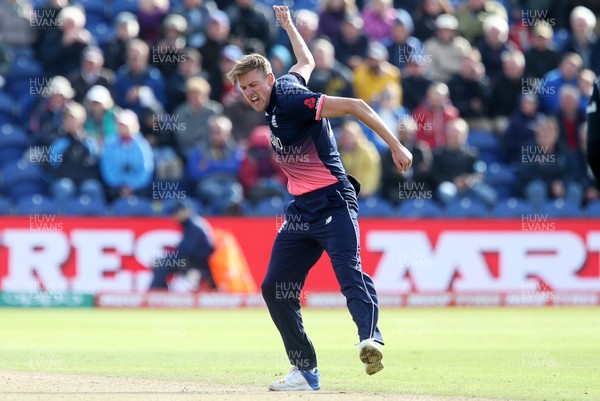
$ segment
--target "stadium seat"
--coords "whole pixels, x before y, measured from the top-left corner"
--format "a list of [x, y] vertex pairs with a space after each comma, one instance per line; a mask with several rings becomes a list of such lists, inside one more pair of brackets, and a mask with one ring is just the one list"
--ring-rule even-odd
[[87, 29], [89, 30], [96, 40], [99, 45], [103, 45], [107, 43], [115, 34], [114, 30], [110, 24], [105, 22], [94, 22], [87, 25]]
[[20, 55], [15, 57], [7, 74], [5, 77], [6, 81], [9, 82], [27, 79], [32, 79], [42, 77], [44, 73], [42, 66], [39, 62], [32, 58], [28, 56], [24, 55]]
[[560, 199], [557, 199], [546, 202], [541, 208], [540, 213], [549, 217], [557, 217], [561, 218], [574, 217], [579, 217], [581, 214], [581, 209], [577, 204]]
[[500, 150], [500, 144], [497, 136], [490, 132], [480, 131], [470, 131], [468, 137], [468, 144], [477, 149], [479, 153], [479, 159], [483, 161], [487, 164], [497, 163], [501, 161]]
[[80, 196], [72, 198], [68, 200], [66, 205], [65, 212], [66, 215], [75, 216], [104, 216], [106, 213], [106, 206], [104, 202], [100, 199], [92, 197], [86, 194]]
[[362, 217], [391, 216], [395, 215], [395, 211], [392, 205], [388, 202], [384, 200], [374, 196], [367, 198], [359, 198], [359, 215]]
[[436, 218], [441, 216], [442, 214], [441, 210], [437, 203], [431, 200], [415, 199], [413, 200], [406, 200], [402, 202], [398, 210], [398, 214], [400, 217], [413, 218]]
[[85, 10], [86, 20], [89, 20], [90, 16], [94, 16], [98, 15], [106, 17], [110, 17], [110, 15], [106, 15], [110, 8], [109, 2], [102, 0], [79, 0], [78, 2]]
[[16, 162], [7, 164], [2, 170], [0, 178], [3, 190], [12, 200], [15, 200], [36, 194], [42, 194], [46, 193], [46, 186], [42, 178], [42, 174], [41, 169], [37, 166], [31, 164], [22, 159]]
[[[120, 0], [113, 2], [113, 18], [117, 16], [120, 13], [126, 11], [133, 13], [137, 13], [139, 6], [139, 0]], [[171, 9], [173, 9], [178, 2], [171, 0]], [[183, 3], [182, 1], [178, 3]]]
[[492, 163], [487, 166], [485, 174], [484, 181], [496, 190], [500, 199], [505, 199], [511, 197], [513, 194], [516, 181], [516, 178], [514, 173], [507, 165], [499, 163]]
[[280, 197], [271, 197], [271, 198], [260, 200], [256, 205], [251, 212], [252, 215], [259, 216], [273, 216], [284, 213], [283, 208], [284, 204], [284, 200]]
[[31, 196], [27, 196], [19, 199], [17, 202], [16, 213], [21, 215], [42, 214], [54, 214], [54, 215], [58, 213], [58, 208], [55, 202], [51, 199], [44, 196], [40, 194], [36, 194]]
[[14, 100], [10, 93], [4, 90], [0, 90], [0, 113], [4, 115], [12, 116], [14, 111]]
[[16, 125], [5, 123], [0, 126], [0, 168], [10, 163], [14, 163], [20, 159], [29, 145], [29, 139], [25, 133]]
[[462, 198], [449, 203], [446, 208], [446, 216], [450, 218], [480, 218], [487, 217], [489, 213], [486, 206], [482, 203], [478, 201], [474, 200], [470, 198]]
[[0, 215], [8, 215], [12, 214], [12, 207], [11, 203], [8, 199], [4, 198], [0, 198]]
[[515, 198], [511, 198], [499, 201], [495, 208], [493, 212], [493, 216], [500, 218], [512, 218], [521, 217], [525, 215], [529, 215], [534, 213], [533, 206], [526, 201]]
[[145, 198], [135, 196], [131, 196], [126, 198], [120, 198], [116, 200], [112, 203], [111, 210], [111, 214], [114, 216], [150, 216], [154, 215], [151, 201]]
[[589, 217], [598, 218], [600, 218], [600, 200], [597, 200], [587, 205], [586, 209], [585, 210], [585, 215]]

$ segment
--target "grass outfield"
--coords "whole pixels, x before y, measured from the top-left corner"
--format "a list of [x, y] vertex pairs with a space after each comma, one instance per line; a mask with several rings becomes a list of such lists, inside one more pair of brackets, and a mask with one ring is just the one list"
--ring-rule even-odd
[[[600, 400], [600, 310], [593, 308], [515, 309], [385, 309], [381, 311], [380, 327], [386, 340], [384, 370], [373, 377], [365, 374], [353, 344], [357, 342], [356, 331], [347, 310], [304, 310], [305, 324], [318, 353], [322, 388], [327, 391], [340, 392], [454, 396], [524, 400]], [[289, 367], [281, 341], [266, 310], [128, 310], [0, 309], [0, 372], [20, 371], [120, 376], [130, 378], [207, 382], [228, 385], [244, 385], [264, 389], [268, 383], [286, 373]]]

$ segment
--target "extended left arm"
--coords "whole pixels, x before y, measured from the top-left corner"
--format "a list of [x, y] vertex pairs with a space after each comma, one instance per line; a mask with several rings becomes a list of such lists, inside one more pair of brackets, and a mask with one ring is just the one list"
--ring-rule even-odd
[[392, 152], [394, 163], [399, 167], [401, 171], [405, 172], [412, 166], [412, 154], [401, 144], [397, 138], [385, 124], [381, 118], [367, 103], [360, 99], [337, 97], [328, 97], [322, 98], [323, 104], [320, 116], [323, 118], [333, 118], [342, 117], [348, 115], [353, 115], [381, 137], [389, 147]]

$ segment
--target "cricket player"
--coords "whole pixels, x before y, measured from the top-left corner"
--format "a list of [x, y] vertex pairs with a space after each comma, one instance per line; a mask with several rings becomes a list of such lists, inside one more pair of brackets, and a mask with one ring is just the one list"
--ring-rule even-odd
[[248, 54], [241, 58], [228, 74], [228, 78], [239, 86], [244, 96], [254, 110], [263, 113], [270, 128], [272, 145], [276, 159], [288, 178], [288, 190], [295, 198], [285, 206], [285, 219], [280, 228], [273, 247], [267, 272], [261, 287], [262, 293], [272, 318], [282, 337], [288, 358], [293, 366], [286, 377], [270, 384], [269, 389], [275, 391], [302, 390], [318, 390], [320, 386], [315, 350], [303, 327], [300, 302], [301, 290], [310, 269], [325, 251], [329, 255], [336, 276], [359, 334], [359, 356], [368, 374], [373, 374], [383, 369], [382, 336], [377, 326], [378, 316], [377, 295], [371, 278], [363, 272], [360, 258], [357, 193], [361, 185], [345, 173], [328, 119], [352, 114], [379, 135], [391, 149], [395, 164], [404, 172], [412, 165], [412, 155], [385, 125], [381, 118], [362, 100], [350, 98], [332, 97], [310, 91], [306, 86], [315, 65], [312, 55], [292, 22], [288, 8], [284, 6], [273, 6], [277, 20], [289, 36], [297, 62], [285, 75], [275, 80], [269, 61], [259, 54]]
[[586, 110], [587, 114], [588, 131], [587, 144], [587, 157], [588, 163], [596, 179], [597, 184], [600, 189], [600, 108], [600, 78], [594, 84], [593, 92]]

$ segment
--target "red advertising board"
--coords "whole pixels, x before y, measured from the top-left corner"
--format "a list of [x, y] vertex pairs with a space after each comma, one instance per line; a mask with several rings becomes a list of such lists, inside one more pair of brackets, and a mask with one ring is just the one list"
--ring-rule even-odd
[[[361, 242], [363, 269], [372, 276], [380, 294], [435, 293], [467, 294], [474, 293], [523, 293], [529, 291], [583, 293], [600, 293], [600, 220], [429, 220], [363, 219], [361, 223]], [[175, 245], [180, 237], [178, 225], [173, 220], [162, 218], [82, 218], [35, 216], [33, 217], [0, 217], [0, 291], [13, 292], [38, 289], [87, 293], [145, 291], [151, 274], [147, 266], [166, 249]], [[257, 284], [261, 282], [267, 268], [271, 247], [279, 225], [275, 218], [209, 218], [212, 225], [231, 231], [241, 246]], [[325, 254], [310, 273], [305, 289], [308, 293], [337, 292], [339, 288]]]

